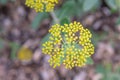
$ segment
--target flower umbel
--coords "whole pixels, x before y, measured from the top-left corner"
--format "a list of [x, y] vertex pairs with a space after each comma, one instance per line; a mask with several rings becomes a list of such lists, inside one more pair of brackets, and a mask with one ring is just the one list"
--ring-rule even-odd
[[50, 36], [48, 41], [43, 44], [43, 48], [42, 49], [43, 53], [50, 55], [50, 57], [51, 57], [49, 61], [51, 66], [56, 67], [56, 66], [60, 66], [60, 64], [64, 64], [66, 68], [70, 69], [74, 67], [81, 67], [85, 65], [86, 61], [87, 58], [91, 56], [94, 52], [94, 48], [93, 44], [92, 44], [90, 39], [92, 36], [92, 35], [88, 29], [82, 28], [84, 27], [80, 24], [82, 23], [76, 22], [74, 22], [69, 24], [65, 24], [62, 26], [58, 25], [60, 24], [53, 25], [49, 31], [50, 32]]
[[17, 54], [19, 60], [22, 61], [31, 61], [32, 59], [33, 53], [29, 48], [25, 47], [21, 47], [18, 52], [18, 56]]
[[43, 12], [45, 10], [47, 12], [49, 12], [53, 10], [55, 6], [56, 3], [57, 5], [58, 1], [59, 0], [26, 0], [26, 3], [25, 4], [29, 7], [33, 8], [37, 11], [35, 12]]

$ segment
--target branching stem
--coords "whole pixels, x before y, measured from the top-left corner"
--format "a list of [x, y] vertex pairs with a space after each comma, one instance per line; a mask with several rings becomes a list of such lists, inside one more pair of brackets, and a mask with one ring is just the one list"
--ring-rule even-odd
[[50, 14], [55, 22], [55, 23], [59, 24], [60, 23], [59, 20], [54, 12], [52, 12], [54, 11], [50, 12]]

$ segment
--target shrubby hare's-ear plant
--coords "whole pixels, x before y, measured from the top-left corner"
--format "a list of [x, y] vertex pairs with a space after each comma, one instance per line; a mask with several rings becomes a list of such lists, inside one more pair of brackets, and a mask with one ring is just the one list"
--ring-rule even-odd
[[53, 10], [56, 3], [57, 5], [58, 1], [59, 0], [26, 0], [26, 4], [27, 6], [35, 9], [37, 13], [38, 12], [43, 12], [45, 10], [47, 12], [49, 12]]
[[[61, 65], [62, 64], [68, 69], [70, 69], [74, 67], [81, 67], [85, 65], [87, 61], [91, 56], [94, 52], [94, 47], [92, 43], [91, 44], [91, 39], [92, 35], [90, 31], [89, 30], [84, 28], [80, 22], [73, 21], [75, 22], [69, 24], [65, 24], [63, 25], [57, 24], [53, 25], [49, 31], [50, 35], [49, 39], [45, 42], [42, 45], [42, 52], [46, 54], [50, 55], [50, 57], [49, 61], [50, 65], [54, 67], [54, 68]], [[57, 5], [58, 1], [59, 0], [26, 0], [26, 5], [30, 7], [35, 9], [37, 12], [41, 12], [46, 11], [44, 12], [49, 12], [53, 10], [56, 3]]]
[[76, 66], [77, 66], [81, 67], [85, 65], [87, 58], [91, 56], [94, 52], [94, 48], [93, 44], [92, 44], [90, 39], [92, 35], [88, 29], [82, 28], [84, 27], [80, 24], [82, 23], [76, 22], [75, 22], [68, 24], [64, 24], [64, 26], [60, 26], [59, 24], [53, 25], [49, 31], [51, 36], [50, 36], [48, 41], [43, 44], [43, 48], [42, 49], [43, 53], [49, 54], [51, 58], [50, 59], [49, 61], [51, 66], [55, 67], [58, 66], [63, 63], [65, 66], [65, 67], [70, 69]]

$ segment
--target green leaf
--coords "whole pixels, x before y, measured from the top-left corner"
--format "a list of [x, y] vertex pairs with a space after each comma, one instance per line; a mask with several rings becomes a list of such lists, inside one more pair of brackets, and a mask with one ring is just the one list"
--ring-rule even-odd
[[60, 20], [60, 24], [62, 25], [71, 23], [70, 22], [70, 20], [68, 18], [64, 18]]
[[48, 17], [48, 13], [42, 12], [44, 13], [38, 13], [34, 19], [31, 25], [33, 29], [37, 30], [36, 29], [40, 26], [39, 25], [43, 19], [44, 19]]
[[76, 5], [76, 4], [74, 0], [69, 0], [67, 1], [63, 4], [62, 8], [61, 8], [58, 10], [56, 10], [56, 14], [59, 19], [63, 19], [63, 18], [67, 17], [71, 18], [69, 17], [74, 14], [75, 12], [76, 14], [76, 8], [77, 10]]
[[16, 57], [17, 52], [20, 46], [20, 45], [14, 42], [11, 42], [10, 44], [11, 50], [12, 48], [11, 55], [11, 59], [15, 59]]
[[105, 67], [101, 64], [100, 64], [96, 66], [96, 72], [101, 73], [106, 73], [106, 71]]
[[86, 64], [93, 64], [94, 63], [91, 57], [88, 57], [87, 60]]
[[116, 10], [117, 9], [117, 5], [115, 4], [115, 0], [105, 0], [107, 5], [112, 9]]
[[84, 12], [85, 11], [89, 11], [90, 10], [96, 6], [99, 0], [84, 0], [83, 7]]
[[9, 1], [7, 0], [0, 0], [0, 4], [4, 4], [3, 5], [7, 3]]
[[78, 0], [79, 3], [83, 3], [83, 0]]
[[110, 72], [112, 69], [112, 64], [110, 63], [106, 63], [105, 66], [107, 72]]
[[116, 5], [120, 11], [120, 0], [115, 0]]
[[114, 71], [113, 73], [112, 68], [112, 66], [110, 62], [109, 64], [105, 64], [104, 67], [102, 64], [98, 64], [96, 67], [96, 72], [99, 73], [103, 74], [103, 79], [101, 80], [119, 80], [120, 78], [119, 74], [120, 75], [119, 71]]
[[41, 44], [42, 45], [44, 43], [50, 39], [48, 38], [52, 35], [49, 33], [43, 38], [42, 37]]
[[117, 25], [120, 25], [120, 17], [119, 17], [116, 22]]
[[111, 75], [110, 73], [108, 77], [107, 75], [108, 80], [120, 80], [120, 74], [114, 74], [116, 73], [113, 74], [112, 72]]

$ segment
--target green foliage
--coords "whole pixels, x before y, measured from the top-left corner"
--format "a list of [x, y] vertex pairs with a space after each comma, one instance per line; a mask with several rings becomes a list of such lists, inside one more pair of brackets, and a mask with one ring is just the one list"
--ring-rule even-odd
[[105, 70], [104, 66], [100, 64], [96, 66], [96, 72], [101, 73], [106, 73]]
[[0, 4], [4, 4], [3, 5], [7, 4], [8, 1], [16, 1], [14, 0], [0, 0]]
[[87, 60], [87, 62], [85, 63], [89, 65], [90, 63], [90, 65], [93, 64], [94, 62], [92, 58], [90, 57], [88, 57]]
[[120, 0], [115, 0], [115, 2], [120, 12]]
[[89, 0], [83, 0], [85, 1], [81, 0], [76, 0], [78, 1], [74, 0], [67, 0], [60, 9], [56, 10], [55, 12], [58, 18], [61, 20], [66, 17], [69, 18], [73, 17], [74, 16], [81, 16], [85, 13], [83, 12], [90, 11], [96, 7], [99, 6], [98, 4], [100, 2], [96, 0], [95, 1], [93, 0], [92, 1], [90, 5], [88, 4], [89, 2]]
[[71, 21], [67, 19], [69, 18], [63, 18], [64, 19], [60, 20], [60, 24], [62, 25], [71, 23], [69, 22]]
[[112, 71], [112, 65], [110, 64], [102, 65], [100, 64], [96, 66], [96, 72], [101, 73], [103, 75], [103, 79], [101, 80], [120, 80], [120, 75], [119, 77], [120, 73], [120, 68], [119, 66], [118, 70]]
[[9, 1], [7, 0], [0, 0], [1, 5], [2, 4], [5, 4]]
[[117, 25], [120, 25], [120, 18], [119, 16], [116, 22]]
[[[16, 57], [17, 51], [20, 46], [20, 45], [14, 42], [10, 42], [9, 45], [11, 48], [11, 57], [10, 55], [11, 59], [15, 59]], [[3, 49], [5, 41], [1, 39], [0, 40], [0, 50]]]
[[117, 4], [116, 6], [115, 0], [105, 0], [107, 4], [111, 9], [116, 10], [117, 8]]
[[66, 1], [63, 5], [62, 8], [61, 8], [57, 10], [56, 9], [56, 14], [59, 19], [63, 19], [63, 18], [67, 17], [71, 18], [69, 17], [71, 16], [75, 13], [77, 13], [76, 10], [77, 9], [76, 5], [75, 0], [70, 0]]
[[41, 44], [41, 45], [47, 41], [48, 41], [48, 40], [51, 35], [49, 32], [43, 39], [42, 37]]
[[34, 30], [36, 30], [39, 26], [39, 25], [43, 19], [47, 18], [48, 17], [48, 13], [44, 13], [46, 12], [42, 13], [38, 13], [34, 19], [31, 25]]
[[99, 0], [84, 0], [83, 5], [83, 10], [85, 11], [89, 11], [95, 7], [97, 7], [97, 3], [99, 3]]
[[11, 59], [15, 59], [16, 57], [17, 52], [20, 46], [20, 45], [14, 42], [12, 42], [10, 43], [11, 51]]

